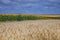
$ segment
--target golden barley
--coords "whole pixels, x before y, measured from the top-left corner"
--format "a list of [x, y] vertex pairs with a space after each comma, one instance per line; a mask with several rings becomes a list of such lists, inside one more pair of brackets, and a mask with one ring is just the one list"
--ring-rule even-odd
[[60, 40], [60, 20], [36, 20], [34, 21], [22, 21], [18, 22], [20, 21], [10, 22], [0, 22], [0, 40]]

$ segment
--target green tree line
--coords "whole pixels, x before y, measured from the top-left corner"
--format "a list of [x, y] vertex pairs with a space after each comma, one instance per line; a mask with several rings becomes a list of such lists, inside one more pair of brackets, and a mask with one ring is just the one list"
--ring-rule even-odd
[[41, 17], [40, 15], [40, 17], [29, 15], [28, 16], [24, 15], [23, 16], [21, 15], [17, 15], [13, 16], [9, 15], [0, 15], [0, 21], [17, 21], [28, 20], [34, 20], [45, 19], [60, 19], [60, 17], [55, 17], [57, 18], [51, 17]]

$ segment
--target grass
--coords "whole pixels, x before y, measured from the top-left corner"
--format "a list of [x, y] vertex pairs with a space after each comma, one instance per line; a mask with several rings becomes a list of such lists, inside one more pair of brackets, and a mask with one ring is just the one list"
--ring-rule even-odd
[[42, 16], [30, 15], [26, 15], [18, 14], [20, 15], [15, 14], [17, 15], [13, 14], [14, 15], [10, 14], [12, 15], [6, 14], [8, 15], [2, 14], [0, 14], [0, 21], [16, 21], [29, 20], [40, 20], [45, 19], [43, 20], [48, 19], [60, 19], [60, 17], [48, 17]]

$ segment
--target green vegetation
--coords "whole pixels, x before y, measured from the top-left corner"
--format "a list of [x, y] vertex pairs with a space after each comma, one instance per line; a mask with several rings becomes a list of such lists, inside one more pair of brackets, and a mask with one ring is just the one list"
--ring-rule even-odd
[[44, 17], [40, 16], [28, 15], [0, 15], [0, 21], [17, 21], [28, 20], [36, 20], [47, 19], [60, 19], [60, 17]]

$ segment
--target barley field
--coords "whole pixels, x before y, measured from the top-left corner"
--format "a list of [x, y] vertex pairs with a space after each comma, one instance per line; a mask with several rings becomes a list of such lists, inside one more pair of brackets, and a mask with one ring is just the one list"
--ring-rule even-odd
[[32, 20], [34, 21], [30, 20], [29, 21], [27, 20], [25, 21], [14, 21], [8, 22], [10, 21], [4, 22], [0, 22], [0, 40], [60, 40], [60, 20]]

